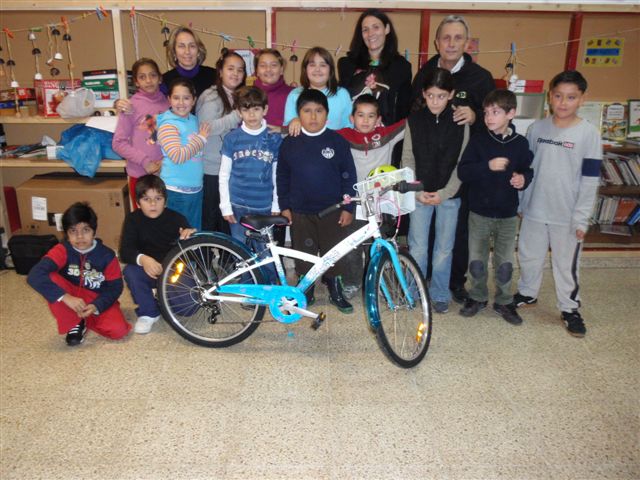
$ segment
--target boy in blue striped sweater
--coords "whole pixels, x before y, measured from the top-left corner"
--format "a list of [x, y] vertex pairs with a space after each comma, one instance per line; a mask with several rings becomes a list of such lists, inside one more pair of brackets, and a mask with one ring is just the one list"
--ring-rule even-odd
[[[219, 175], [220, 208], [223, 216], [230, 226], [231, 235], [242, 242], [246, 242], [245, 228], [238, 222], [243, 215], [279, 215], [278, 198], [275, 183], [276, 165], [279, 150], [282, 140], [281, 136], [270, 132], [264, 119], [268, 109], [266, 93], [256, 87], [242, 87], [237, 91], [238, 99], [237, 103], [242, 121], [241, 126], [228, 133], [223, 140], [221, 165]], [[268, 270], [271, 282], [275, 283], [277, 277], [272, 264]], [[263, 247], [254, 244], [255, 249]]]

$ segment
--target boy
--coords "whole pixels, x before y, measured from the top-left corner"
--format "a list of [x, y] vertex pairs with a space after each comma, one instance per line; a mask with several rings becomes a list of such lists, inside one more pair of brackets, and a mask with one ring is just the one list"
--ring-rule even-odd
[[120, 339], [127, 335], [131, 327], [125, 320], [117, 300], [122, 292], [123, 284], [120, 266], [113, 250], [103, 245], [101, 240], [95, 239], [97, 228], [97, 217], [93, 209], [86, 203], [76, 202], [63, 213], [62, 224], [66, 239], [54, 247], [30, 270], [27, 281], [30, 285], [47, 300], [49, 307], [57, 322], [59, 334], [66, 333], [66, 343], [70, 346], [76, 346], [83, 343], [87, 329], [93, 330], [99, 334], [112, 339]]
[[526, 138], [516, 133], [509, 124], [515, 116], [517, 102], [515, 94], [508, 90], [493, 90], [483, 100], [485, 130], [473, 135], [457, 169], [460, 180], [468, 184], [469, 214], [469, 273], [471, 289], [460, 314], [466, 317], [473, 316], [486, 307], [488, 296], [488, 259], [493, 239], [493, 263], [496, 288], [493, 310], [511, 325], [520, 325], [522, 321], [513, 302], [511, 287], [515, 246], [518, 221], [517, 211], [519, 202], [518, 191], [527, 188], [534, 174], [531, 168], [532, 155]]
[[[350, 119], [355, 128], [343, 128], [337, 132], [349, 142], [356, 169], [357, 182], [364, 181], [370, 172], [377, 167], [391, 163], [393, 149], [404, 137], [405, 119], [390, 126], [382, 126], [378, 100], [372, 94], [365, 94], [355, 98]], [[362, 283], [363, 272], [362, 253], [365, 247], [360, 247], [354, 252], [348, 255], [345, 259], [349, 266], [345, 279], [344, 296], [349, 299], [353, 297]], [[352, 226], [350, 233], [362, 226], [365, 222], [356, 220]]]
[[[220, 208], [223, 216], [230, 226], [231, 235], [242, 243], [246, 242], [245, 228], [239, 222], [241, 217], [248, 215], [279, 215], [279, 209], [277, 192], [275, 186], [276, 165], [282, 138], [279, 134], [271, 133], [264, 118], [268, 110], [267, 95], [264, 91], [256, 87], [241, 87], [237, 92], [237, 103], [242, 121], [241, 127], [231, 131], [224, 137], [219, 178]], [[272, 263], [266, 270], [272, 283], [278, 283], [275, 268]], [[255, 252], [259, 252], [265, 248], [263, 242], [251, 241]]]
[[[346, 228], [352, 221], [353, 204], [345, 206], [340, 210], [320, 219], [317, 214], [331, 205], [340, 202], [345, 194], [354, 196], [353, 185], [356, 181], [356, 171], [348, 143], [334, 131], [326, 128], [328, 109], [327, 97], [320, 90], [306, 89], [300, 95], [296, 103], [296, 108], [301, 124], [301, 134], [296, 137], [288, 137], [282, 142], [277, 169], [277, 188], [282, 215], [290, 220], [293, 248], [313, 255], [324, 254], [350, 233]], [[353, 313], [353, 306], [343, 297], [341, 276], [346, 268], [340, 260], [323, 278], [328, 287], [331, 301], [342, 313]], [[296, 261], [296, 272], [303, 276], [310, 268], [308, 263]], [[306, 293], [309, 306], [314, 302], [314, 287], [310, 286]]]
[[134, 302], [137, 306], [136, 310], [137, 320], [133, 331], [139, 334], [150, 333], [153, 324], [159, 320], [160, 313], [153, 291], [157, 283], [157, 277], [162, 273], [162, 261], [178, 237], [183, 241], [196, 231], [191, 228], [183, 215], [166, 207], [166, 185], [160, 177], [153, 175], [144, 175], [137, 180], [135, 194], [139, 209], [129, 213], [124, 223], [120, 249], [120, 260], [127, 264], [124, 269], [124, 276]]
[[552, 116], [535, 122], [529, 129], [527, 137], [534, 153], [533, 167], [537, 175], [522, 196], [521, 207], [523, 216], [518, 245], [521, 274], [515, 299], [517, 307], [536, 304], [542, 280], [543, 267], [550, 245], [552, 252], [552, 269], [556, 291], [557, 303], [567, 330], [572, 336], [585, 337], [586, 328], [578, 309], [580, 305], [578, 271], [581, 248], [595, 200], [599, 180], [602, 151], [600, 134], [595, 127], [578, 117], [577, 112], [584, 100], [588, 82], [578, 71], [563, 71], [551, 80], [549, 98]]

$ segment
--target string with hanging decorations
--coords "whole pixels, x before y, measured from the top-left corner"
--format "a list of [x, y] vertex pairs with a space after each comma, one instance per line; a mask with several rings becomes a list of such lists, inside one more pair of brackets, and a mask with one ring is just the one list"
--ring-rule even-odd
[[[36, 45], [36, 33], [46, 31], [47, 35], [49, 56], [45, 63], [50, 67], [49, 72], [53, 78], [61, 73], [57, 63], [63, 61], [63, 55], [59, 49], [60, 36], [65, 43], [70, 58], [70, 24], [94, 16], [100, 21], [109, 15], [107, 10], [100, 6], [93, 10], [57, 23], [17, 29], [3, 28], [2, 32], [8, 50], [16, 32], [27, 32], [27, 40], [32, 42], [32, 52], [35, 62], [35, 73], [34, 78], [38, 79], [42, 77], [39, 64], [40, 49]], [[168, 45], [171, 28], [183, 24], [167, 20], [163, 14], [155, 15], [137, 11], [133, 5], [130, 10], [130, 15], [136, 59], [139, 58], [138, 16], [160, 23], [164, 47]], [[268, 45], [267, 40], [257, 40], [248, 35], [234, 35], [188, 24], [193, 31], [202, 34], [216, 36], [220, 39], [220, 49], [221, 53], [228, 51], [227, 44], [235, 41], [246, 42], [253, 51]], [[296, 53], [297, 49], [307, 50], [314, 47], [298, 43], [297, 38], [287, 42], [272, 42], [272, 47], [290, 51], [289, 61], [293, 64], [294, 74], [298, 57]], [[13, 85], [15, 81], [15, 61], [8, 51], [9, 57], [6, 61], [0, 56], [0, 79], [7, 76], [7, 68]], [[528, 50], [561, 46], [585, 40], [584, 38], [527, 46], [517, 50], [521, 53]], [[508, 49], [482, 51], [482, 55], [491, 54], [502, 54], [506, 53], [513, 56], [517, 53], [513, 42]], [[405, 49], [403, 53], [405, 58], [409, 59], [415, 56], [430, 56], [438, 53], [429, 51], [424, 52]], [[590, 37], [619, 35], [639, 31], [640, 28], [632, 28], [609, 33], [591, 34]], [[506, 69], [508, 77], [517, 76], [514, 69], [518, 64], [525, 65], [516, 59], [515, 63], [511, 60], [507, 61]], [[343, 53], [343, 47], [340, 45], [331, 50], [336, 58]], [[73, 59], [68, 58], [67, 68], [73, 69]], [[344, 9], [340, 10], [340, 18], [344, 20]], [[60, 30], [60, 26], [65, 30], [64, 36]], [[0, 54], [4, 51], [0, 44]]]

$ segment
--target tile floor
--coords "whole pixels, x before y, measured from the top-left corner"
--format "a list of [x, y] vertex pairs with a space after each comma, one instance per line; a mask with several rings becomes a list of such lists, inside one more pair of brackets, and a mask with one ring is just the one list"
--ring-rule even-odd
[[[320, 288], [318, 307], [331, 315], [317, 333], [304, 321], [288, 329], [274, 323], [262, 325], [245, 343], [221, 351], [193, 346], [160, 322], [148, 336], [133, 335], [120, 342], [107, 341], [90, 332], [82, 347], [70, 349], [56, 331], [45, 304], [26, 286], [25, 278], [8, 271], [0, 272], [0, 479], [565, 479], [640, 479], [640, 269], [635, 261], [625, 263], [633, 268], [585, 268], [582, 273], [583, 311], [589, 331], [585, 339], [575, 339], [565, 332], [555, 309], [554, 291], [547, 271], [539, 305], [523, 311], [524, 326], [514, 328], [486, 310], [470, 320], [459, 316], [455, 307], [448, 314], [436, 316], [431, 347], [424, 363], [412, 370], [400, 370], [386, 360], [366, 326], [360, 301], [353, 316], [342, 316], [326, 305], [324, 287]], [[127, 315], [133, 319], [131, 299], [126, 293], [122, 302]]]

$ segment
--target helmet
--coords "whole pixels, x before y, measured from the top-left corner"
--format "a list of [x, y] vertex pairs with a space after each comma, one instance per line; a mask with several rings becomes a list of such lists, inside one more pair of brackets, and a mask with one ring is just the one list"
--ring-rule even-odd
[[397, 170], [397, 168], [391, 165], [386, 164], [388, 165], [383, 165], [376, 167], [373, 169], [368, 173], [368, 177], [372, 177], [383, 173], [388, 173]]

